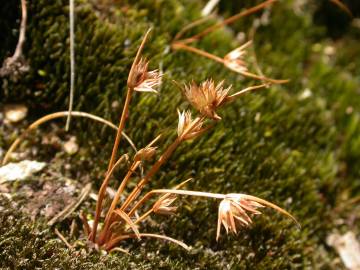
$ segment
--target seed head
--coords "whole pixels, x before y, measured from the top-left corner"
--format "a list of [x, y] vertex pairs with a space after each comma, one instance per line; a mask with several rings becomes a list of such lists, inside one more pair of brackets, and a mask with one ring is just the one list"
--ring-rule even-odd
[[174, 214], [174, 213], [177, 209], [177, 207], [171, 205], [176, 199], [177, 198], [175, 194], [165, 194], [165, 195], [161, 197], [158, 201], [156, 201], [152, 208], [155, 213], [160, 214], [167, 215]]
[[272, 203], [257, 197], [249, 195], [243, 194], [227, 194], [221, 202], [219, 206], [218, 215], [218, 220], [216, 240], [220, 237], [221, 224], [224, 226], [227, 233], [229, 232], [237, 233], [236, 225], [245, 226], [249, 226], [252, 222], [251, 218], [249, 217], [248, 213], [258, 215], [262, 213], [256, 209], [267, 206], [276, 210], [282, 214], [292, 219], [298, 226], [300, 229], [300, 225], [294, 217], [289, 213], [287, 211]]
[[184, 93], [189, 102], [203, 115], [215, 120], [219, 120], [222, 118], [216, 114], [216, 109], [224, 103], [228, 94], [228, 93], [231, 88], [231, 86], [225, 89], [223, 87], [223, 81], [215, 85], [214, 81], [210, 79], [203, 82], [199, 85], [193, 82], [190, 86], [185, 86]]
[[253, 222], [249, 216], [246, 212], [247, 211], [253, 214], [262, 214], [256, 209], [264, 206], [256, 202], [244, 199], [239, 196], [233, 197], [226, 198], [222, 200], [219, 206], [218, 215], [218, 222], [216, 239], [217, 241], [220, 235], [221, 224], [223, 225], [227, 233], [230, 231], [236, 234], [237, 230], [236, 226], [239, 225], [244, 226], [248, 226]]
[[141, 92], [148, 92], [159, 93], [153, 88], [160, 84], [162, 75], [157, 71], [159, 70], [148, 71], [148, 66], [149, 62], [142, 58], [134, 65], [133, 71], [130, 76], [128, 82], [128, 86], [136, 91]]
[[206, 130], [206, 128], [202, 128], [203, 122], [204, 121], [197, 117], [193, 121], [190, 111], [184, 111], [182, 112], [178, 111], [179, 119], [177, 132], [179, 137], [180, 137], [185, 140], [194, 138], [202, 133]]
[[248, 41], [248, 42], [241, 46], [228, 53], [224, 58], [224, 65], [230, 69], [234, 71], [239, 73], [246, 72], [247, 70], [247, 64], [245, 60], [244, 59], [244, 55], [245, 57], [247, 52], [246, 49], [251, 45], [252, 41]]

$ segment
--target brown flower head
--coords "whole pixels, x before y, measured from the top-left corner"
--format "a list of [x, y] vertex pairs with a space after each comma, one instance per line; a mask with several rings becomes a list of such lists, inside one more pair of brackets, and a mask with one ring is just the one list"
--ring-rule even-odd
[[252, 222], [251, 218], [249, 216], [246, 212], [247, 211], [253, 214], [262, 214], [256, 209], [264, 206], [256, 202], [244, 199], [239, 196], [233, 197], [229, 196], [229, 197], [222, 200], [219, 206], [218, 215], [218, 220], [216, 240], [218, 240], [220, 234], [221, 224], [224, 226], [227, 233], [230, 231], [236, 234], [237, 232], [236, 226], [239, 225], [245, 226], [249, 226]]
[[165, 194], [165, 195], [159, 198], [155, 203], [152, 208], [155, 213], [160, 214], [166, 215], [173, 214], [177, 209], [177, 207], [171, 205], [176, 199], [177, 198], [176, 195], [172, 194]]
[[182, 112], [178, 111], [179, 119], [177, 132], [179, 137], [180, 137], [185, 140], [194, 138], [202, 133], [206, 130], [206, 128], [202, 128], [203, 122], [204, 121], [197, 117], [193, 121], [190, 111], [184, 111]]
[[247, 52], [246, 49], [251, 45], [252, 41], [247, 42], [241, 46], [230, 52], [224, 57], [224, 65], [230, 69], [234, 71], [239, 73], [246, 72], [247, 70], [247, 64], [244, 58]]
[[153, 88], [160, 84], [162, 75], [157, 71], [159, 70], [148, 71], [148, 66], [149, 62], [141, 58], [138, 63], [134, 64], [134, 68], [130, 78], [129, 79], [128, 83], [129, 87], [139, 92], [150, 92], [157, 93], [157, 91]]
[[290, 218], [300, 227], [300, 226], [296, 219], [289, 213], [285, 210], [272, 203], [254, 196], [243, 194], [227, 194], [225, 198], [221, 202], [219, 206], [218, 215], [218, 220], [216, 240], [220, 237], [221, 224], [224, 226], [227, 233], [229, 232], [237, 233], [236, 225], [249, 226], [252, 222], [252, 221], [248, 214], [248, 213], [257, 215], [262, 213], [256, 209], [267, 206], [274, 209]]
[[189, 102], [202, 114], [212, 119], [216, 120], [220, 120], [222, 118], [216, 114], [216, 109], [224, 103], [228, 94], [228, 93], [231, 88], [231, 86], [225, 89], [223, 87], [223, 81], [215, 85], [214, 81], [210, 79], [203, 82], [199, 85], [193, 82], [190, 86], [185, 86], [184, 93]]

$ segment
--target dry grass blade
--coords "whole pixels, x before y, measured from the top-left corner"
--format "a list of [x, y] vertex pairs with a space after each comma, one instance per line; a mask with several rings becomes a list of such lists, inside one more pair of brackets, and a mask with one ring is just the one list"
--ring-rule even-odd
[[69, 249], [73, 249], [73, 247], [60, 232], [55, 228], [54, 233], [55, 231], [55, 233], [60, 239]]
[[[64, 111], [60, 112], [57, 112], [46, 115], [32, 123], [12, 144], [5, 155], [1, 165], [5, 165], [9, 160], [11, 153], [15, 151], [17, 147], [22, 141], [27, 134], [31, 131], [37, 128], [41, 125], [45, 123], [54, 119], [66, 117], [69, 115], [69, 111]], [[95, 115], [84, 112], [78, 111], [73, 111], [71, 116], [79, 117], [88, 118], [106, 125], [116, 130], [117, 130], [117, 128], [113, 123]], [[134, 150], [137, 151], [137, 149], [134, 144], [128, 136], [124, 133], [123, 134], [124, 138], [125, 138]]]
[[238, 92], [231, 95], [226, 98], [226, 101], [232, 101], [238, 97], [248, 92], [254, 91], [255, 90], [260, 89], [267, 86], [267, 84], [260, 84], [262, 85], [257, 85], [248, 87]]
[[264, 8], [272, 4], [278, 0], [268, 0], [253, 7], [239, 13], [223, 21], [212, 26], [207, 28], [201, 32], [193, 36], [182, 41], [184, 43], [189, 43], [197, 40], [203, 37], [217, 29], [225, 25], [231, 24], [242, 17], [244, 17], [263, 9]]
[[125, 249], [118, 247], [116, 247], [112, 249], [108, 252], [111, 253], [119, 252], [127, 254], [125, 255], [130, 255], [129, 251]]
[[[248, 199], [269, 207], [272, 208], [286, 216], [290, 218], [295, 222], [299, 229], [301, 228], [301, 226], [299, 222], [297, 221], [295, 217], [290, 214], [290, 213], [276, 205], [263, 199], [250, 195], [244, 194], [240, 194], [242, 199]], [[231, 198], [232, 194], [227, 194], [227, 196]]]
[[[190, 247], [184, 243], [180, 241], [170, 237], [163, 235], [154, 234], [148, 233], [140, 233], [141, 238], [142, 237], [145, 237], [156, 238], [169, 241], [174, 243], [180, 246], [188, 251], [190, 250]], [[115, 246], [120, 242], [123, 240], [138, 237], [134, 234], [130, 234], [126, 235], [123, 235], [116, 237], [111, 240], [106, 244], [105, 249], [108, 251], [112, 250], [114, 246]]]

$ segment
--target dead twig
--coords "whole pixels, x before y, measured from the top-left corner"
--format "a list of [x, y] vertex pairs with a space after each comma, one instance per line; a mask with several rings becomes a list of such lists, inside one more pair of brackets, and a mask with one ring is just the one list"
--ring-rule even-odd
[[28, 70], [28, 67], [24, 60], [23, 53], [23, 48], [25, 41], [26, 36], [25, 35], [26, 31], [27, 17], [27, 13], [26, 0], [21, 0], [22, 17], [21, 18], [19, 37], [17, 45], [14, 54], [10, 57], [5, 59], [3, 65], [0, 69], [0, 77], [3, 77], [7, 76], [12, 75], [12, 74], [16, 76], [17, 74], [25, 72]]
[[54, 233], [55, 231], [55, 233], [60, 239], [69, 249], [73, 249], [73, 247], [60, 232], [55, 228]]

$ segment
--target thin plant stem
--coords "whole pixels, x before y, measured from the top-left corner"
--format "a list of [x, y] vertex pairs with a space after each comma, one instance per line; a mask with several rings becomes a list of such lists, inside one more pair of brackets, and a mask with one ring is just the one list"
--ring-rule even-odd
[[126, 186], [133, 173], [141, 163], [140, 161], [135, 161], [137, 162], [134, 162], [121, 183], [117, 191], [105, 218], [104, 225], [104, 226], [97, 242], [101, 245], [104, 241], [108, 235], [108, 230], [111, 224], [112, 217], [113, 211], [114, 211], [122, 193]]
[[120, 122], [118, 128], [118, 132], [117, 132], [110, 160], [107, 173], [109, 173], [109, 172], [113, 166], [116, 158], [116, 154], [118, 149], [122, 133], [121, 132], [123, 131], [129, 108], [129, 105], [130, 103], [133, 90], [129, 88], [128, 87], [125, 103], [122, 114], [121, 115]]
[[91, 231], [86, 215], [82, 212], [80, 213], [80, 217], [82, 221], [84, 230], [87, 237], [88, 237]]
[[[57, 112], [46, 115], [42, 117], [34, 122], [24, 131], [22, 133], [11, 145], [6, 154], [2, 162], [2, 165], [5, 165], [9, 160], [11, 154], [15, 151], [18, 146], [23, 140], [26, 135], [31, 131], [35, 129], [41, 125], [51, 120], [59, 118], [67, 117], [70, 113], [67, 111], [63, 111], [61, 112]], [[117, 127], [112, 123], [98, 116], [89, 113], [78, 111], [73, 111], [71, 116], [79, 117], [88, 118], [106, 125], [116, 130], [117, 130]], [[121, 133], [135, 151], [137, 151], [137, 149], [134, 144], [128, 136], [123, 132]]]
[[[126, 97], [124, 107], [120, 119], [119, 125], [111, 155], [105, 180], [102, 182], [105, 183], [107, 178], [114, 166], [119, 145], [123, 129], [124, 129], [126, 120], [128, 116], [129, 107], [132, 95], [134, 91], [134, 86], [130, 83], [133, 78], [134, 70], [136, 66], [140, 60], [140, 56], [145, 44], [147, 37], [151, 30], [150, 28], [146, 33], [141, 43], [134, 60], [131, 67], [128, 77], [128, 84]], [[97, 208], [96, 212], [96, 216], [94, 222], [94, 224], [98, 222], [99, 216], [99, 211], [101, 211], [101, 207], [100, 209]], [[104, 192], [105, 194], [106, 189], [102, 188], [99, 191], [99, 197], [104, 197]], [[95, 242], [96, 229], [92, 234], [91, 241]], [[106, 185], [107, 187], [107, 182]]]
[[71, 116], [71, 115], [73, 108], [74, 91], [75, 77], [75, 50], [74, 48], [75, 44], [74, 31], [74, 27], [75, 21], [74, 23], [75, 18], [74, 13], [74, 0], [69, 0], [69, 7], [70, 27], [70, 91], [69, 102], [69, 106], [68, 110], [69, 114], [67, 118], [65, 131], [68, 131], [70, 126]]
[[276, 84], [282, 84], [287, 83], [290, 81], [287, 79], [281, 80], [273, 79], [257, 75], [249, 72], [244, 71], [240, 71], [242, 72], [238, 72], [244, 76], [251, 78], [260, 80]]
[[191, 46], [189, 46], [181, 42], [176, 42], [172, 44], [172, 48], [176, 50], [182, 49], [185, 50], [196, 53], [197, 54], [205, 57], [216, 61], [220, 63], [224, 64], [224, 62], [223, 58], [217, 56], [209, 53], [207, 52]]
[[[128, 216], [130, 216], [136, 211], [138, 207], [148, 200], [153, 194], [157, 194], [156, 193], [151, 191], [146, 194], [145, 195], [142, 199], [138, 201], [128, 214]], [[135, 224], [138, 223], [144, 219], [153, 212], [153, 207], [135, 221]], [[189, 178], [176, 186], [173, 188], [174, 190], [179, 188], [183, 186], [193, 178]], [[159, 200], [160, 200], [169, 194], [166, 194], [159, 198]]]
[[248, 87], [238, 92], [231, 95], [226, 98], [226, 101], [231, 101], [244, 94], [251, 91], [257, 90], [259, 89], [267, 86], [267, 84], [260, 84], [262, 85], [257, 85]]
[[[221, 63], [226, 66], [224, 59], [217, 56], [209, 53], [207, 52], [191, 46], [189, 46], [180, 42], [177, 42], [172, 45], [173, 49], [181, 49], [189, 51], [205, 57], [213, 60], [217, 62]], [[289, 82], [289, 80], [278, 80], [265, 77], [254, 74], [249, 72], [243, 71], [235, 71], [238, 73], [244, 76], [249, 77], [255, 79], [261, 80], [272, 83], [277, 84], [281, 84]]]
[[[187, 190], [165, 189], [155, 189], [157, 190], [152, 190], [151, 193], [156, 193], [175, 194], [189, 196], [204, 197], [208, 198], [221, 199], [232, 198], [232, 194], [223, 194], [206, 192], [194, 191]], [[289, 213], [285, 210], [274, 204], [265, 200], [251, 195], [243, 194], [237, 194], [235, 195], [240, 195], [242, 199], [246, 199], [257, 202], [264, 205], [274, 209], [283, 214], [289, 217], [300, 227], [300, 225], [296, 219]], [[148, 199], [149, 195], [148, 197], [145, 199]]]
[[192, 22], [184, 27], [178, 32], [174, 38], [174, 41], [178, 40], [182, 37], [185, 32], [197, 26], [202, 24], [207, 21], [214, 16], [209, 15], [205, 17], [203, 17], [201, 18]]
[[139, 223], [149, 216], [153, 211], [152, 207], [151, 209], [150, 209], [136, 220], [134, 223], [135, 224]]
[[285, 210], [274, 204], [263, 199], [250, 195], [245, 194], [241, 194], [241, 196], [242, 198], [251, 200], [267, 206], [276, 210], [284, 215], [289, 217], [295, 222], [299, 229], [301, 227], [300, 223], [296, 220], [297, 219]]
[[136, 186], [127, 198], [121, 207], [121, 210], [125, 210], [131, 202], [135, 199], [138, 194], [139, 191], [149, 182], [151, 178], [160, 168], [168, 159], [174, 151], [182, 141], [182, 138], [178, 137], [177, 137], [175, 141], [170, 145], [151, 168], [147, 174], [145, 176]]
[[[135, 171], [141, 164], [141, 160], [134, 160], [133, 164], [131, 166], [126, 175], [119, 186], [114, 198], [108, 211], [104, 222], [104, 226], [102, 231], [99, 237], [98, 242], [100, 245], [106, 240], [109, 235], [109, 231], [108, 230], [111, 225], [112, 221], [112, 214], [115, 209], [120, 197], [124, 190], [128, 182], [132, 175]], [[159, 135], [144, 148], [151, 147], [160, 139], [161, 135]]]
[[216, 24], [207, 28], [201, 32], [189, 38], [182, 40], [183, 43], [190, 43], [199, 39], [203, 37], [217, 29], [225, 25], [231, 24], [232, 23], [239, 19], [239, 18], [244, 17], [263, 9], [264, 8], [272, 4], [278, 0], [269, 0], [260, 4], [241, 12], [235, 15], [230, 17], [222, 22]]
[[136, 186], [127, 198], [121, 207], [121, 210], [125, 210], [128, 206], [139, 194], [139, 193], [145, 185], [149, 182], [151, 178], [160, 168], [168, 159], [182, 141], [184, 141], [189, 132], [200, 122], [204, 120], [206, 118], [203, 116], [195, 119], [184, 131], [182, 135], [177, 137], [174, 142], [170, 145], [160, 157], [157, 162], [153, 165], [149, 171], [145, 176]]
[[21, 0], [22, 15], [20, 29], [19, 37], [18, 41], [14, 54], [12, 58], [17, 59], [21, 57], [22, 56], [22, 52], [23, 46], [25, 42], [25, 38], [27, 19], [27, 13], [26, 0]]
[[130, 81], [133, 76], [134, 71], [135, 67], [140, 60], [140, 56], [146, 41], [149, 33], [150, 33], [151, 29], [149, 29], [146, 33], [141, 43], [134, 60], [131, 67], [128, 77], [128, 85], [126, 98], [122, 114], [121, 115], [118, 131], [115, 140], [111, 156], [108, 167], [108, 173], [112, 167], [114, 163], [116, 158], [116, 154], [119, 146], [121, 136], [121, 132], [123, 131], [125, 124], [126, 119], [128, 115], [129, 106], [131, 99], [133, 91], [134, 93], [133, 85], [132, 87]]
[[[140, 233], [140, 237], [149, 237], [161, 239], [169, 241], [174, 243], [182, 247], [187, 250], [190, 250], [190, 247], [180, 241], [164, 235], [153, 234], [147, 233]], [[123, 240], [134, 238], [138, 237], [134, 234], [128, 234], [126, 235], [121, 235], [112, 239], [106, 244], [105, 248], [108, 252], [110, 250]]]
[[94, 221], [92, 232], [90, 235], [90, 237], [91, 241], [95, 242], [97, 232], [97, 228], [101, 212], [102, 204], [103, 200], [105, 196], [106, 189], [108, 185], [108, 183], [112, 174], [118, 165], [124, 160], [125, 156], [126, 155], [122, 155], [107, 174], [100, 188], [97, 202], [96, 207], [96, 209]]
[[[151, 192], [146, 193], [141, 200], [138, 201], [129, 212], [128, 215], [130, 216], [134, 214], [134, 213], [138, 208], [141, 205], [149, 199], [152, 195], [156, 194], [157, 193], [153, 191], [149, 191]], [[193, 178], [191, 178], [184, 181], [173, 188], [172, 190], [175, 190], [183, 186], [189, 181]]]
[[[262, 71], [258, 63], [257, 58], [257, 57], [254, 44], [252, 44], [251, 49], [252, 49], [252, 53], [254, 60], [254, 65], [257, 73], [260, 74], [261, 77], [265, 77], [265, 76]], [[254, 40], [255, 39], [255, 35], [257, 30], [257, 27], [255, 26], [253, 26], [250, 31], [250, 40]]]
[[54, 233], [55, 231], [55, 234], [59, 237], [61, 241], [63, 241], [64, 244], [71, 250], [74, 248], [66, 239], [60, 232], [61, 231], [57, 231], [59, 230], [55, 228]]
[[[164, 193], [169, 194], [185, 195], [189, 196], [204, 197], [218, 199], [225, 199], [226, 197], [226, 195], [218, 193], [214, 193], [197, 191], [184, 190], [168, 189], [154, 189], [156, 190], [152, 190], [151, 193], [155, 193], [164, 194]], [[148, 195], [150, 193], [149, 191]]]

